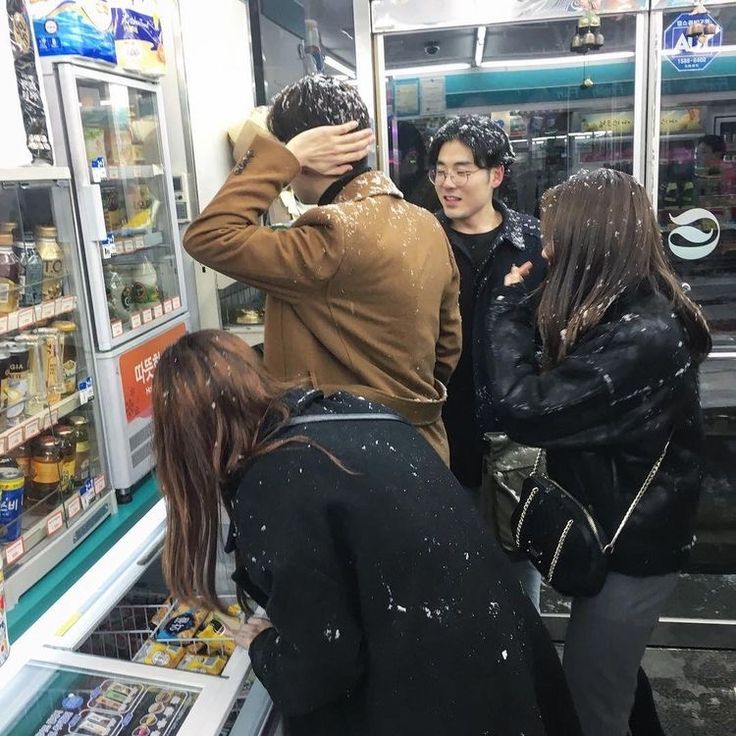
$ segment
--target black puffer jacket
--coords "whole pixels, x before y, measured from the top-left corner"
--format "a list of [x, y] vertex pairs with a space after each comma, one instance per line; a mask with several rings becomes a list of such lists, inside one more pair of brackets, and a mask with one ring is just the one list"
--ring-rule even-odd
[[681, 569], [692, 544], [692, 527], [701, 485], [701, 450], [703, 433], [696, 365], [691, 356], [683, 329], [667, 300], [645, 287], [616, 302], [599, 325], [585, 334], [566, 359], [554, 369], [540, 374], [535, 356], [533, 316], [524, 285], [500, 289], [486, 321], [486, 329], [495, 335], [486, 356], [493, 391], [481, 404], [492, 404], [493, 416], [516, 441], [547, 448], [548, 474], [589, 508], [608, 534], [612, 535], [673, 431], [671, 445], [662, 467], [622, 533], [611, 560], [611, 569], [632, 576], [661, 575]]
[[443, 410], [443, 419], [449, 440], [451, 469], [461, 484], [470, 487], [481, 486], [484, 448], [481, 431], [477, 419], [477, 381], [485, 378], [484, 364], [486, 346], [496, 337], [485, 330], [485, 319], [494, 291], [502, 285], [504, 278], [514, 265], [519, 266], [528, 260], [534, 265], [527, 281], [531, 289], [542, 283], [547, 266], [541, 255], [542, 247], [538, 220], [515, 211], [498, 201], [494, 204], [503, 217], [503, 224], [494, 241], [488, 241], [488, 257], [479, 269], [464, 246], [462, 237], [452, 227], [450, 220], [441, 212], [436, 214], [447, 235], [454, 253], [460, 276], [460, 295], [459, 300], [462, 323], [463, 345], [460, 359], [448, 384], [448, 397]]
[[[470, 500], [430, 445], [406, 422], [371, 420], [371, 413], [389, 410], [343, 393], [327, 398], [314, 391], [289, 393], [292, 415], [362, 413], [369, 419], [297, 424], [277, 436], [306, 436], [314, 444], [288, 444], [256, 459], [246, 470], [234, 494], [232, 540], [242, 562], [235, 580], [263, 604], [274, 626], [256, 637], [250, 650], [253, 668], [287, 721], [290, 736], [480, 736], [484, 734], [542, 736], [580, 736], [580, 732], [557, 655], [536, 612], [521, 591], [508, 562], [483, 525]], [[335, 454], [354, 474], [339, 468], [318, 446]]]

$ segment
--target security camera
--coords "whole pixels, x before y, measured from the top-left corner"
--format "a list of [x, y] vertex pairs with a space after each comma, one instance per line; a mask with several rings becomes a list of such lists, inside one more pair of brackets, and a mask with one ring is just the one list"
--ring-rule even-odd
[[434, 56], [438, 54], [440, 50], [440, 43], [436, 41], [430, 41], [425, 44], [424, 50], [426, 54], [430, 56]]

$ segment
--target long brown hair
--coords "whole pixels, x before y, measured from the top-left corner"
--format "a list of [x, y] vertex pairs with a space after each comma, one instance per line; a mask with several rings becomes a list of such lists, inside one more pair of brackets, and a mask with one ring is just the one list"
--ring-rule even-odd
[[286, 419], [288, 411], [278, 398], [286, 388], [269, 376], [256, 353], [240, 339], [226, 332], [206, 330], [184, 336], [162, 354], [153, 380], [153, 407], [154, 441], [158, 476], [162, 492], [167, 501], [168, 519], [163, 558], [163, 569], [172, 594], [184, 601], [200, 600], [212, 609], [222, 609], [215, 587], [215, 576], [220, 525], [220, 503], [230, 510], [229, 488], [238, 471], [248, 460], [272, 450], [286, 442], [260, 437], [265, 416]]
[[606, 312], [619, 297], [645, 283], [652, 289], [669, 299], [686, 332], [693, 357], [699, 363], [710, 352], [711, 342], [708, 326], [700, 309], [686, 295], [679, 280], [666, 257], [656, 217], [645, 189], [631, 176], [615, 170], [600, 169], [592, 172], [584, 171], [545, 193], [542, 200], [542, 240], [550, 261], [548, 277], [542, 289], [538, 311], [538, 326], [543, 342], [544, 362], [547, 369], [561, 362], [579, 339], [600, 322]]

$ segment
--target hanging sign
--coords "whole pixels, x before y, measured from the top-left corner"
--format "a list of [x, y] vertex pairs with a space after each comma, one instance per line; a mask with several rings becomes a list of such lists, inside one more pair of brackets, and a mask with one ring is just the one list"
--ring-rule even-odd
[[[707, 68], [719, 54], [723, 38], [723, 30], [710, 13], [682, 13], [669, 25], [664, 34], [664, 55], [679, 72], [701, 71]], [[693, 34], [698, 31], [697, 35]]]

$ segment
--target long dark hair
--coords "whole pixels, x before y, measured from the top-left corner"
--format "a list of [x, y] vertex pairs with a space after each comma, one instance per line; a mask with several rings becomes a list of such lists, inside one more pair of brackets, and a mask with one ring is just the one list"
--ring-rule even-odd
[[576, 174], [566, 182], [546, 192], [542, 200], [542, 239], [550, 261], [548, 277], [542, 289], [538, 311], [538, 327], [542, 337], [545, 367], [551, 367], [564, 360], [571, 348], [587, 331], [596, 326], [617, 299], [644, 284], [669, 299], [687, 334], [689, 346], [695, 360], [700, 363], [712, 348], [708, 326], [700, 308], [687, 297], [679, 280], [666, 257], [656, 217], [645, 189], [630, 175], [609, 168]]
[[230, 509], [228, 490], [239, 469], [251, 459], [274, 449], [286, 442], [261, 437], [261, 429], [265, 418], [286, 419], [288, 411], [278, 398], [286, 388], [269, 376], [256, 353], [240, 339], [226, 332], [207, 330], [184, 336], [162, 354], [153, 380], [153, 408], [154, 442], [159, 483], [167, 503], [168, 519], [163, 558], [164, 573], [172, 594], [185, 601], [200, 600], [212, 609], [222, 609], [214, 587], [220, 524], [220, 502]]

